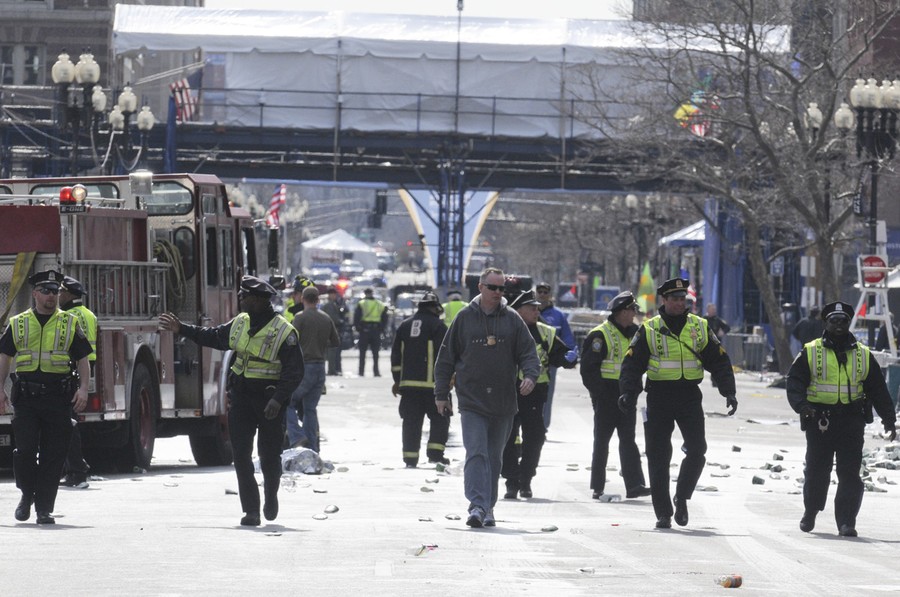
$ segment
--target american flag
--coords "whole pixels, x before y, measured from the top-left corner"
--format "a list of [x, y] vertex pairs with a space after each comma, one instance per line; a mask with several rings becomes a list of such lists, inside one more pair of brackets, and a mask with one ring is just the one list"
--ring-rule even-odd
[[272, 196], [268, 210], [266, 214], [266, 225], [272, 228], [276, 228], [280, 226], [279, 213], [281, 206], [286, 203], [286, 184], [281, 184], [275, 188], [275, 190]]
[[169, 84], [170, 91], [175, 100], [177, 111], [176, 119], [180, 122], [194, 121], [198, 114], [198, 99], [197, 95], [202, 84], [202, 69], [186, 78], [184, 78]]

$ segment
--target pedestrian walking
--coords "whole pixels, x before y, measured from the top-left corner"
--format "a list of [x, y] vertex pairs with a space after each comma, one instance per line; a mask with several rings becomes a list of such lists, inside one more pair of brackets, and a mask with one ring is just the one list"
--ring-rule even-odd
[[566, 355], [571, 349], [558, 337], [556, 328], [540, 321], [539, 308], [541, 304], [536, 298], [534, 291], [522, 291], [508, 306], [516, 311], [526, 324], [535, 344], [541, 367], [533, 390], [527, 395], [517, 394], [518, 413], [514, 416], [513, 426], [504, 449], [501, 474], [506, 480], [506, 492], [503, 499], [515, 499], [519, 496], [527, 499], [533, 497], [532, 480], [536, 474], [546, 436], [546, 429], [543, 418], [543, 409], [547, 398], [549, 382], [549, 371], [551, 367], [575, 368], [575, 363], [567, 360]]
[[430, 423], [426, 453], [429, 463], [450, 464], [444, 454], [449, 432], [449, 417], [438, 412], [434, 398], [434, 367], [437, 354], [448, 328], [440, 318], [443, 309], [435, 292], [426, 292], [417, 305], [417, 312], [400, 324], [394, 337], [391, 354], [391, 370], [393, 378], [392, 392], [394, 396], [400, 396], [399, 413], [402, 420], [402, 458], [407, 468], [414, 468], [418, 466], [424, 420], [427, 415]]
[[[88, 358], [91, 376], [93, 379], [96, 358], [97, 318], [95, 314], [85, 306], [83, 301], [85, 294], [84, 286], [77, 280], [69, 276], [64, 276], [63, 281], [60, 287], [59, 302], [61, 309], [74, 314], [91, 346], [92, 351]], [[65, 486], [81, 489], [89, 488], [88, 477], [90, 468], [83, 455], [81, 436], [76, 414], [73, 409], [72, 416], [73, 426], [71, 439], [64, 467], [64, 478], [61, 483]], [[83, 382], [90, 391], [90, 379]]]
[[326, 302], [320, 306], [321, 311], [329, 316], [334, 324], [340, 340], [338, 346], [334, 347], [329, 347], [327, 359], [327, 375], [331, 376], [338, 375], [342, 375], [342, 343], [346, 330], [348, 311], [344, 299], [338, 294], [337, 289], [333, 286], [329, 286], [326, 290], [327, 298]]
[[359, 376], [363, 378], [365, 368], [366, 352], [371, 349], [373, 360], [373, 377], [380, 377], [378, 358], [381, 344], [381, 336], [387, 322], [388, 312], [385, 304], [380, 300], [374, 297], [372, 288], [365, 288], [364, 296], [357, 305], [354, 312], [354, 327], [359, 335], [358, 347], [359, 351]]
[[435, 400], [438, 413], [450, 415], [453, 411], [450, 400], [451, 380], [455, 375], [455, 388], [458, 397], [464, 448], [466, 452], [464, 471], [465, 496], [469, 500], [467, 525], [471, 527], [496, 526], [493, 510], [497, 500], [503, 450], [510, 433], [517, 408], [517, 392], [525, 397], [531, 392], [540, 373], [540, 364], [533, 339], [521, 317], [508, 307], [503, 296], [505, 277], [501, 269], [487, 267], [479, 277], [479, 294], [454, 319], [441, 345], [435, 369]]
[[706, 304], [706, 313], [705, 318], [707, 321], [710, 331], [722, 342], [726, 334], [730, 333], [730, 325], [723, 319], [717, 315], [717, 306], [713, 303]]
[[825, 327], [825, 323], [821, 317], [821, 309], [817, 306], [811, 306], [807, 317], [799, 321], [792, 329], [791, 336], [803, 346], [813, 341], [822, 337]]
[[260, 497], [252, 460], [253, 442], [258, 430], [257, 451], [264, 480], [264, 515], [267, 520], [275, 520], [279, 509], [277, 495], [282, 472], [281, 455], [283, 439], [283, 411], [293, 392], [304, 376], [303, 358], [296, 331], [288, 320], [275, 312], [271, 301], [277, 292], [269, 284], [253, 276], [243, 276], [238, 294], [239, 306], [242, 312], [227, 323], [214, 327], [206, 327], [184, 324], [170, 312], [161, 314], [159, 320], [160, 329], [171, 331], [200, 345], [222, 350], [233, 350], [236, 357], [231, 367], [227, 385], [229, 430], [241, 504], [244, 514], [239, 524], [245, 526], [260, 526]]
[[582, 347], [580, 372], [583, 384], [589, 392], [593, 409], [593, 448], [590, 484], [593, 499], [600, 499], [604, 494], [606, 482], [606, 470], [609, 453], [609, 442], [614, 432], [618, 433], [618, 448], [622, 475], [626, 489], [626, 498], [635, 498], [650, 495], [650, 490], [646, 485], [641, 463], [641, 457], [635, 438], [636, 410], [621, 411], [618, 407], [619, 386], [622, 364], [628, 347], [638, 328], [634, 321], [638, 306], [632, 293], [626, 290], [614, 297], [607, 305], [610, 315], [606, 321], [592, 329], [586, 337]]
[[[680, 278], [672, 278], [663, 283], [657, 290], [663, 302], [658, 315], [644, 322], [635, 334], [622, 364], [619, 405], [622, 412], [634, 412], [638, 396], [643, 389], [642, 376], [647, 374], [647, 392], [644, 428], [652, 502], [657, 519], [656, 528], [671, 528], [674, 502], [674, 519], [679, 526], [686, 526], [689, 517], [687, 507], [705, 464], [706, 443], [702, 396], [699, 385], [708, 370], [725, 400], [729, 416], [736, 412], [735, 381], [731, 362], [725, 350], [710, 331], [706, 320], [685, 310], [689, 280]], [[682, 450], [684, 454], [677, 480], [674, 498], [670, 500], [670, 464], [672, 456], [671, 435], [677, 423], [683, 439]]]
[[319, 295], [318, 289], [313, 286], [303, 289], [301, 299], [304, 308], [293, 319], [293, 326], [297, 330], [304, 363], [304, 374], [303, 379], [294, 391], [286, 411], [287, 433], [291, 447], [307, 447], [318, 453], [320, 452], [319, 429], [317, 407], [324, 389], [326, 374], [326, 362], [327, 352], [330, 347], [339, 346], [340, 342], [335, 326], [330, 317], [318, 309]]
[[[537, 300], [541, 302], [540, 316], [543, 321], [557, 329], [557, 334], [565, 345], [572, 348], [566, 356], [568, 362], [574, 365], [577, 360], [577, 353], [574, 336], [569, 325], [566, 314], [554, 306], [552, 298], [552, 289], [549, 283], [541, 282], [535, 286]], [[543, 418], [546, 430], [549, 430], [551, 419], [553, 398], [555, 391], [555, 385], [557, 366], [551, 366], [549, 372], [549, 380], [547, 398], [543, 410]]]
[[443, 303], [444, 320], [445, 324], [449, 326], [460, 310], [468, 304], [462, 298], [461, 293], [457, 290], [450, 290], [447, 295], [447, 302]]
[[[0, 414], [13, 413], [12, 424], [15, 440], [13, 467], [16, 484], [22, 495], [15, 511], [15, 519], [23, 522], [30, 519], [32, 504], [36, 512], [36, 523], [42, 525], [55, 524], [53, 516], [59, 483], [72, 435], [71, 411], [81, 412], [87, 404], [90, 369], [88, 357], [93, 350], [74, 314], [59, 309], [58, 297], [63, 275], [53, 269], [31, 275], [28, 280], [32, 287], [32, 308], [13, 316], [0, 339]], [[5, 387], [14, 362], [15, 366], [11, 396], [6, 396]]]
[[865, 425], [873, 420], [872, 407], [878, 413], [889, 441], [896, 440], [896, 414], [880, 367], [868, 347], [857, 341], [849, 330], [854, 308], [847, 303], [833, 302], [825, 306], [822, 311], [825, 328], [823, 336], [807, 343], [794, 360], [787, 377], [786, 391], [789, 404], [799, 415], [807, 444], [803, 493], [804, 512], [799, 525], [802, 532], [810, 532], [814, 529], [817, 514], [825, 508], [832, 469], [836, 469], [838, 483], [834, 501], [834, 514], [839, 536], [857, 537], [856, 523], [864, 492], [864, 485], [860, 475]]

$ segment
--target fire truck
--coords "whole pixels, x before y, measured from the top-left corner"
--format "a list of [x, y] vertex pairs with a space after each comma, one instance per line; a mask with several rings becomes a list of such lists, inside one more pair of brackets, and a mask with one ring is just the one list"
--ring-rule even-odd
[[[86, 291], [84, 302], [98, 317], [97, 356], [89, 382], [89, 404], [79, 418], [85, 456], [93, 466], [112, 466], [121, 471], [150, 467], [156, 438], [188, 435], [194, 459], [201, 466], [230, 464], [232, 458], [226, 418], [225, 380], [231, 354], [202, 347], [158, 328], [158, 314], [168, 310], [187, 323], [218, 326], [238, 314], [236, 292], [243, 274], [256, 275], [256, 233], [248, 210], [229, 204], [224, 184], [215, 176], [194, 174], [153, 175], [139, 172], [124, 176], [0, 180], [0, 326], [5, 328], [9, 317], [32, 306], [28, 275], [51, 268], [80, 280]], [[0, 416], [0, 465], [9, 463], [14, 442], [10, 414]]]

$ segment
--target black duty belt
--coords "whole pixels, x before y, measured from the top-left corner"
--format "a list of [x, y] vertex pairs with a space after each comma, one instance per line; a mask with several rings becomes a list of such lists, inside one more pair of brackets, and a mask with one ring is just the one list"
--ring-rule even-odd
[[62, 381], [42, 383], [19, 380], [17, 385], [21, 393], [25, 396], [32, 396], [57, 395], [69, 390], [69, 381]]

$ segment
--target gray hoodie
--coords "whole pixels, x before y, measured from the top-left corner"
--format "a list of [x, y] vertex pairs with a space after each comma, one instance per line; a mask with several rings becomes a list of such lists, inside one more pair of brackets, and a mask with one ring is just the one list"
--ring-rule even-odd
[[[518, 370], [522, 370], [525, 376], [535, 382], [540, 372], [540, 363], [536, 350], [536, 345], [526, 325], [517, 312], [507, 307], [507, 302], [504, 298], [496, 310], [487, 316], [480, 307], [481, 295], [474, 298], [454, 319], [442, 343], [435, 367], [435, 399], [448, 399], [451, 375], [456, 374], [455, 388], [458, 398], [458, 408], [493, 417], [512, 416], [517, 412]], [[488, 336], [494, 336], [497, 342], [490, 346], [487, 341]]]

